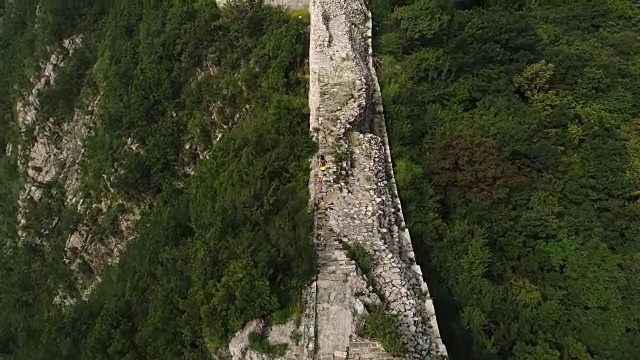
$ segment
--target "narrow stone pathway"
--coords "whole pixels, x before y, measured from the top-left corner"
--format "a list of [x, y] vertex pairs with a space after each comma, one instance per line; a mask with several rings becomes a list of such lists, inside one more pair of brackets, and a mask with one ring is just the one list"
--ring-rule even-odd
[[348, 285], [350, 277], [356, 273], [356, 267], [342, 248], [337, 237], [327, 225], [328, 219], [325, 209], [318, 209], [316, 213], [319, 226], [319, 231], [316, 244], [318, 256], [318, 265], [319, 271], [316, 286], [317, 295], [316, 306], [316, 337], [318, 345], [316, 353], [319, 360], [331, 360], [337, 352], [346, 352], [348, 348], [350, 335], [353, 330], [351, 325], [354, 321], [351, 306], [355, 299], [352, 290]]
[[[386, 311], [396, 317], [400, 336], [407, 349], [406, 360], [439, 359], [447, 355], [440, 341], [427, 289], [415, 260], [408, 232], [405, 227], [396, 190], [394, 186], [380, 94], [371, 59], [371, 15], [364, 0], [310, 0], [311, 28], [309, 61], [310, 67], [309, 105], [310, 111], [310, 130], [319, 147], [318, 155], [324, 155], [329, 165], [326, 180], [332, 179], [320, 188], [315, 175], [310, 182], [310, 192], [316, 207], [316, 228], [315, 241], [318, 257], [318, 272], [316, 285], [315, 360], [372, 360], [393, 359], [377, 342], [358, 338], [356, 327], [360, 325], [366, 304], [382, 303]], [[366, 277], [361, 274], [354, 261], [348, 258], [345, 247], [359, 244], [371, 257], [371, 270]], [[312, 165], [317, 168], [317, 158]]]

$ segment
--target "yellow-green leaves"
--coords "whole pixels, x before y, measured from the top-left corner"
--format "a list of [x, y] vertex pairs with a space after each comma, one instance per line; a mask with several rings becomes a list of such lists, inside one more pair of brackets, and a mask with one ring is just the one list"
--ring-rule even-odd
[[542, 295], [538, 287], [526, 278], [520, 277], [516, 277], [510, 282], [508, 287], [509, 295], [513, 302], [522, 310], [528, 310], [542, 301]]
[[539, 95], [548, 91], [549, 87], [549, 83], [553, 75], [554, 69], [554, 65], [544, 60], [542, 60], [531, 65], [527, 66], [521, 74], [515, 76], [514, 81], [515, 87], [524, 92], [524, 93], [527, 98], [534, 101]]
[[629, 158], [626, 172], [626, 176], [635, 186], [636, 190], [640, 190], [640, 117], [629, 122], [625, 128], [624, 134], [626, 139], [627, 154]]

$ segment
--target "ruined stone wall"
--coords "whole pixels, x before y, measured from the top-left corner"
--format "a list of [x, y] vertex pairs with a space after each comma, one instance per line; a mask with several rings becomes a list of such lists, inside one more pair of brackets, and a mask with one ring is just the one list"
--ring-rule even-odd
[[[371, 17], [364, 1], [312, 0], [310, 5], [311, 23], [310, 50], [310, 127], [321, 152], [328, 160], [331, 181], [319, 185], [312, 176], [310, 188], [317, 205], [317, 222], [322, 235], [316, 240], [320, 257], [334, 257], [334, 261], [326, 260], [326, 264], [334, 264], [343, 254], [333, 245], [336, 241], [346, 247], [362, 246], [372, 258], [372, 272], [366, 275], [367, 289], [371, 289], [374, 296], [362, 297], [363, 291], [347, 291], [342, 303], [357, 307], [358, 303], [372, 303], [377, 297], [385, 306], [386, 310], [398, 317], [398, 326], [410, 359], [429, 359], [446, 357], [446, 350], [440, 338], [432, 302], [420, 269], [416, 262], [408, 230], [405, 224], [393, 174], [379, 86], [373, 66], [371, 42]], [[333, 329], [323, 329], [323, 321], [317, 320], [317, 329], [319, 358], [323, 358], [329, 352], [323, 352], [323, 332], [336, 333], [336, 329], [347, 325], [325, 321]], [[317, 319], [331, 316], [321, 312], [322, 292], [339, 293], [338, 289], [325, 288], [317, 290]], [[346, 280], [341, 284], [337, 282], [329, 285], [349, 287], [350, 281]], [[359, 317], [354, 315], [343, 320], [358, 323]], [[346, 343], [351, 344], [354, 337], [353, 332]], [[329, 303], [327, 308], [335, 308], [336, 304]], [[345, 343], [334, 336], [334, 341]], [[350, 345], [344, 351], [348, 356]], [[324, 271], [321, 262], [319, 273]], [[325, 253], [328, 247], [332, 253]]]
[[371, 106], [373, 115], [374, 124], [373, 126], [375, 134], [380, 137], [383, 149], [378, 154], [383, 155], [385, 159], [379, 159], [385, 163], [386, 173], [388, 181], [388, 188], [392, 202], [389, 212], [394, 219], [399, 231], [393, 236], [397, 236], [400, 245], [401, 257], [410, 267], [416, 274], [419, 281], [421, 290], [425, 296], [424, 303], [426, 313], [429, 323], [431, 340], [437, 352], [443, 354], [447, 353], [446, 348], [440, 336], [435, 310], [432, 299], [429, 295], [428, 286], [424, 280], [421, 268], [417, 265], [410, 235], [404, 219], [402, 208], [393, 170], [391, 155], [383, 108], [381, 90], [373, 64], [372, 41], [372, 27], [371, 18], [369, 18], [368, 28], [369, 32], [368, 40], [369, 42], [369, 68], [372, 74], [373, 93]]
[[[447, 357], [446, 349], [441, 340], [432, 301], [420, 268], [416, 263], [409, 233], [404, 220], [394, 177], [379, 85], [374, 71], [371, 38], [372, 29], [371, 16], [364, 0], [311, 0], [309, 6], [310, 16], [309, 90], [310, 130], [320, 152], [328, 161], [328, 170], [320, 181], [317, 158], [313, 159], [309, 186], [312, 206], [315, 210], [314, 240], [318, 257], [317, 277], [304, 294], [305, 311], [298, 330], [301, 335], [300, 344], [291, 347], [284, 359], [322, 360], [351, 359], [389, 360], [394, 359], [375, 339], [362, 339], [358, 330], [369, 306], [380, 304], [397, 319], [398, 330], [408, 353], [401, 359], [414, 360], [443, 359]], [[365, 250], [371, 261], [369, 269], [363, 269], [350, 257], [349, 250], [357, 247]], [[253, 359], [253, 354], [233, 359]]]

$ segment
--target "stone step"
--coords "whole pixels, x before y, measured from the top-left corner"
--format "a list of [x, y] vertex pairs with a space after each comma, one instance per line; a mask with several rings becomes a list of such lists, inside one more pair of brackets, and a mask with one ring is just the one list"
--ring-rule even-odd
[[344, 283], [348, 281], [348, 275], [344, 274], [332, 274], [328, 275], [318, 275], [318, 280], [325, 281], [330, 281], [340, 283]]
[[319, 269], [323, 270], [332, 271], [341, 271], [342, 268], [345, 271], [351, 271], [351, 269], [355, 269], [355, 265], [347, 259], [343, 260], [335, 260], [323, 261], [318, 261]]
[[340, 257], [347, 257], [347, 255], [345, 251], [340, 247], [335, 246], [335, 245], [322, 242], [318, 242], [316, 248], [318, 253], [320, 253], [324, 255], [328, 255], [329, 254], [333, 256]]
[[336, 257], [347, 257], [347, 254], [340, 244], [328, 243], [324, 242], [326, 243], [322, 243], [318, 244], [318, 252], [320, 252], [323, 254], [330, 254]]
[[346, 267], [350, 267], [354, 266], [350, 260], [348, 259], [333, 259], [329, 257], [319, 257], [318, 260], [318, 265], [322, 268], [327, 268]]
[[384, 349], [379, 350], [375, 348], [369, 349], [350, 349], [348, 359], [351, 360], [399, 360], [400, 358], [393, 357], [387, 352], [383, 350]]
[[331, 264], [328, 266], [321, 268], [321, 271], [327, 273], [351, 273], [356, 270], [356, 266], [352, 264], [348, 263], [339, 263], [337, 264]]
[[351, 268], [353, 269], [350, 271], [344, 271], [328, 272], [320, 271], [317, 276], [320, 278], [321, 277], [324, 279], [328, 278], [337, 280], [341, 280], [345, 277], [355, 273], [355, 268]]
[[331, 255], [337, 257], [335, 258], [343, 257], [341, 258], [347, 257], [347, 254], [345, 250], [344, 250], [338, 245], [323, 243], [319, 243], [317, 249], [318, 252], [324, 255]]
[[326, 262], [326, 263], [331, 262], [347, 264], [350, 262], [350, 258], [345, 254], [339, 253], [336, 254], [336, 251], [323, 251], [318, 253], [318, 260]]
[[340, 252], [337, 256], [335, 251], [328, 252], [324, 251], [318, 253], [318, 261], [327, 264], [335, 263], [336, 264], [349, 264], [350, 262], [350, 258], [344, 254], [340, 254]]
[[361, 355], [351, 355], [346, 359], [349, 360], [401, 360], [401, 359], [388, 356], [389, 355], [381, 354], [363, 354]]
[[346, 272], [348, 273], [352, 271], [356, 268], [356, 265], [350, 262], [346, 261], [332, 261], [325, 263], [317, 263], [321, 265], [317, 267], [322, 271], [329, 272]]

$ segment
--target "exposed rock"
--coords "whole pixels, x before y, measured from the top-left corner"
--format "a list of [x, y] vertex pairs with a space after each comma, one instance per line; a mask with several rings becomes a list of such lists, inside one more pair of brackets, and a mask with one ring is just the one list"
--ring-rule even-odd
[[[18, 143], [16, 156], [18, 160], [18, 165], [21, 170], [26, 170], [28, 176], [25, 182], [25, 186], [18, 199], [18, 213], [17, 217], [19, 242], [23, 241], [26, 235], [24, 231], [26, 204], [29, 197], [38, 202], [43, 192], [37, 187], [37, 183], [49, 183], [59, 172], [55, 165], [57, 150], [51, 139], [54, 131], [53, 119], [49, 119], [43, 126], [35, 126], [34, 133], [36, 140], [35, 144], [29, 151], [27, 156], [22, 148], [22, 142]], [[51, 55], [48, 62], [41, 64], [42, 70], [39, 79], [31, 78], [33, 87], [25, 100], [16, 103], [17, 119], [17, 124], [22, 134], [23, 142], [27, 142], [27, 131], [33, 127], [39, 106], [39, 94], [47, 86], [55, 84], [55, 70], [64, 64], [63, 50], [58, 50]], [[63, 43], [64, 49], [71, 55], [80, 45], [82, 41], [82, 35], [66, 39]]]
[[[30, 203], [36, 206], [43, 196], [43, 186], [59, 180], [65, 187], [65, 205], [85, 215], [85, 219], [74, 233], [70, 235], [65, 248], [65, 261], [74, 271], [83, 298], [87, 297], [91, 291], [100, 280], [101, 273], [107, 265], [115, 263], [124, 247], [134, 238], [133, 225], [138, 217], [139, 209], [128, 204], [119, 204], [113, 201], [111, 193], [104, 193], [98, 204], [84, 204], [78, 192], [81, 178], [80, 164], [84, 151], [84, 143], [96, 121], [102, 93], [92, 95], [86, 94], [84, 104], [77, 108], [72, 119], [66, 122], [50, 118], [39, 124], [37, 119], [40, 93], [48, 87], [55, 86], [56, 71], [82, 45], [82, 35], [63, 40], [61, 49], [53, 51], [49, 61], [42, 64], [42, 70], [39, 78], [31, 80], [33, 87], [24, 100], [17, 103], [17, 124], [22, 135], [22, 141], [7, 146], [7, 152], [17, 157], [19, 168], [26, 174], [24, 190], [20, 194], [18, 201], [18, 225], [19, 245], [25, 241], [34, 241], [43, 246], [48, 246], [45, 238], [30, 239], [30, 235], [25, 232], [25, 217]], [[116, 226], [120, 236], [94, 241], [89, 231], [88, 212], [96, 208], [99, 220], [111, 208], [120, 205], [123, 209], [117, 217]], [[55, 298], [55, 303], [65, 306], [73, 303], [65, 293]], [[130, 138], [127, 144], [129, 151], [142, 151]], [[27, 152], [22, 148], [23, 144], [29, 144], [28, 139], [31, 132], [35, 140]], [[112, 190], [105, 178], [108, 189]]]
[[236, 334], [229, 344], [229, 351], [233, 360], [265, 360], [265, 358], [260, 354], [255, 353], [249, 346], [249, 334], [255, 331], [262, 334], [265, 330], [264, 322], [261, 320], [253, 320], [246, 325], [243, 330], [242, 330]]
[[266, 335], [270, 344], [287, 344], [287, 352], [282, 359], [300, 359], [300, 352], [296, 345], [292, 343], [292, 336], [295, 326], [292, 321], [284, 324], [275, 325], [271, 327], [267, 327], [263, 321], [258, 319], [250, 322], [240, 331], [236, 334], [229, 344], [229, 352], [233, 360], [272, 360], [269, 356], [257, 352], [250, 348], [249, 338], [249, 334], [255, 331], [259, 334]]
[[84, 153], [84, 142], [94, 124], [98, 113], [98, 109], [102, 96], [102, 91], [88, 105], [86, 112], [80, 109], [76, 109], [73, 120], [69, 123], [63, 124], [63, 138], [61, 144], [61, 159], [64, 163], [62, 172], [64, 175], [64, 184], [66, 195], [65, 201], [67, 206], [76, 206], [80, 208], [82, 204], [79, 203], [78, 190], [80, 182], [80, 162]]

